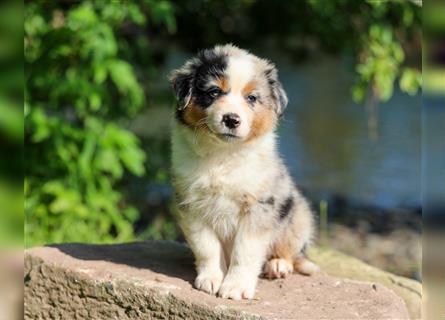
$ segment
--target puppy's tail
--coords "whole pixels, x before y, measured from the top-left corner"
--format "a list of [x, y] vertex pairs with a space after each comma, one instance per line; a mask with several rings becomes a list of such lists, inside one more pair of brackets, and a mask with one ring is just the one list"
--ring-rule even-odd
[[298, 256], [293, 260], [294, 271], [304, 275], [311, 275], [319, 271], [320, 271], [320, 269], [318, 265], [312, 262], [304, 256]]

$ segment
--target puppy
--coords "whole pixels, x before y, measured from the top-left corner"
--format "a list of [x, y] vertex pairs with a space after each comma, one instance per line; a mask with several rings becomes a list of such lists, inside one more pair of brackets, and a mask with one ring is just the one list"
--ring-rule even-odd
[[287, 97], [279, 81], [274, 65], [232, 45], [225, 45], [202, 51], [182, 67], [172, 73], [171, 80], [177, 99], [176, 117], [172, 131], [172, 167], [181, 227], [196, 259], [197, 277], [195, 281], [196, 288], [209, 293], [236, 300], [253, 298], [258, 277], [262, 272], [269, 278], [281, 278], [295, 271], [305, 274], [311, 274], [317, 270], [317, 266], [305, 258], [304, 253], [313, 236], [313, 217], [308, 204], [294, 185], [285, 166], [277, 153], [275, 129], [279, 118], [287, 104]]

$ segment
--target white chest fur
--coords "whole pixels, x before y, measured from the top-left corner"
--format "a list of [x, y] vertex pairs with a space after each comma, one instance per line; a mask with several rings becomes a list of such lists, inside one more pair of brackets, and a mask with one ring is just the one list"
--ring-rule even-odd
[[181, 195], [180, 206], [187, 209], [184, 214], [197, 216], [205, 221], [218, 233], [221, 238], [229, 238], [236, 229], [246, 199], [258, 197], [274, 174], [275, 162], [274, 136], [272, 135], [246, 147], [229, 146], [213, 141], [202, 141], [207, 138], [194, 135], [187, 128], [180, 128], [176, 127], [173, 131], [172, 142], [172, 161], [176, 187]]

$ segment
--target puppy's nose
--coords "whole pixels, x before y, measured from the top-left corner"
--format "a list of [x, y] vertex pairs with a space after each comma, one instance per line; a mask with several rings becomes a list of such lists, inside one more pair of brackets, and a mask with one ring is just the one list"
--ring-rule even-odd
[[233, 129], [239, 126], [241, 122], [240, 116], [234, 113], [228, 113], [223, 115], [222, 121], [227, 128]]

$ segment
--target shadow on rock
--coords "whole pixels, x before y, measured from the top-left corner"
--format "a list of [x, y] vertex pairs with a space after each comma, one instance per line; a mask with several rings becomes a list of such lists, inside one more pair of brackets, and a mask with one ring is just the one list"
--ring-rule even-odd
[[192, 253], [188, 247], [180, 243], [167, 241], [157, 242], [146, 241], [148, 242], [141, 242], [122, 244], [104, 245], [100, 244], [85, 244], [73, 243], [48, 245], [47, 247], [56, 248], [64, 253], [69, 255], [78, 260], [97, 261], [107, 261], [119, 264], [122, 264], [141, 269], [148, 269], [154, 272], [167, 275], [167, 276], [180, 278], [192, 284], [196, 274], [193, 265], [193, 257]]

